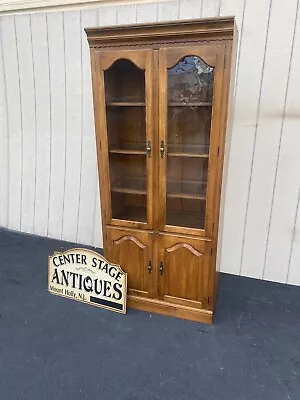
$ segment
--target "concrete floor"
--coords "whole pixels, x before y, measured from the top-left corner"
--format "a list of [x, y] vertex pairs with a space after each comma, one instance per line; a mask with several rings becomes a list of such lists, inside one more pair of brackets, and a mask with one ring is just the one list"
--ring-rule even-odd
[[300, 400], [300, 288], [222, 274], [220, 281], [219, 297], [214, 325], [210, 326], [178, 319], [132, 310], [125, 316], [52, 295], [47, 292], [47, 258], [53, 251], [76, 247], [68, 243], [15, 233], [1, 229], [0, 237], [0, 400], [88, 400], [150, 400], [154, 399], [173, 400], [185, 399], [190, 400]]

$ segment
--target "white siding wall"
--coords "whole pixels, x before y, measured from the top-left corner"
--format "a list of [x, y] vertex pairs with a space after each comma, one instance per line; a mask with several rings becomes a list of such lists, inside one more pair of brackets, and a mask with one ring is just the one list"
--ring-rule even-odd
[[231, 273], [300, 285], [300, 214], [299, 209], [300, 187], [300, 23], [299, 0], [288, 0], [283, 6], [280, 0], [175, 0], [158, 3], [119, 5], [92, 9], [0, 16], [0, 225], [21, 231], [98, 246], [102, 244], [93, 117], [92, 95], [88, 46], [83, 28], [89, 26], [106, 25], [235, 14], [240, 36], [237, 72], [235, 112], [225, 204], [225, 216], [221, 257], [222, 271]]

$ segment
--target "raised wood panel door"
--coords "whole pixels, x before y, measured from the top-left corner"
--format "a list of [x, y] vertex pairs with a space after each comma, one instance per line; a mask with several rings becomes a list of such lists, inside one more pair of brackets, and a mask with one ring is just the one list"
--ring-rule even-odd
[[98, 89], [94, 95], [95, 99], [95, 116], [98, 121], [97, 136], [97, 145], [100, 176], [101, 192], [103, 199], [102, 209], [104, 213], [103, 217], [106, 224], [135, 228], [153, 228], [153, 133], [153, 52], [149, 50], [112, 50], [96, 52], [96, 68], [93, 74], [97, 82]]
[[168, 232], [192, 234], [211, 237], [212, 233], [216, 177], [218, 157], [218, 143], [220, 127], [222, 100], [222, 89], [224, 58], [224, 47], [219, 45], [200, 45], [196, 47], [164, 48], [159, 51], [159, 155], [159, 229]]
[[198, 308], [207, 308], [209, 295], [208, 291], [210, 263], [210, 242], [203, 240], [192, 239], [179, 236], [175, 236], [160, 234], [159, 243], [159, 258], [158, 256], [159, 268], [158, 283], [160, 296], [164, 301], [187, 307]]
[[130, 295], [146, 297], [152, 296], [153, 290], [153, 270], [152, 247], [152, 234], [147, 232], [121, 229], [107, 227], [108, 251], [108, 259], [112, 262], [121, 266], [124, 271], [128, 273], [128, 294]]

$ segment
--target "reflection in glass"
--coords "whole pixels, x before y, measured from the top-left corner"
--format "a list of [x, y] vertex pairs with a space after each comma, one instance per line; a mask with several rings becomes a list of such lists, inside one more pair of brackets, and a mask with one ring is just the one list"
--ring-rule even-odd
[[168, 70], [168, 101], [171, 102], [212, 102], [213, 94], [213, 68], [208, 65], [202, 60], [200, 58], [193, 56], [187, 56], [172, 68]]
[[168, 159], [167, 163], [166, 224], [191, 228], [205, 229], [205, 215], [208, 167], [213, 96], [214, 69], [205, 63], [201, 58], [194, 56], [186, 56], [173, 67], [168, 70], [168, 106], [167, 151]]

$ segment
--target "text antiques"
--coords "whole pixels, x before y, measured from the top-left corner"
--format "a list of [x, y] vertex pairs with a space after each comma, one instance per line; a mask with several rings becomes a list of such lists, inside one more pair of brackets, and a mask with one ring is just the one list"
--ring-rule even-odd
[[126, 314], [127, 280], [127, 274], [123, 271], [119, 265], [110, 264], [103, 256], [89, 249], [71, 249], [61, 253], [56, 252], [51, 256], [49, 256], [48, 283], [48, 289], [50, 293], [61, 296], [88, 303], [93, 305]]

